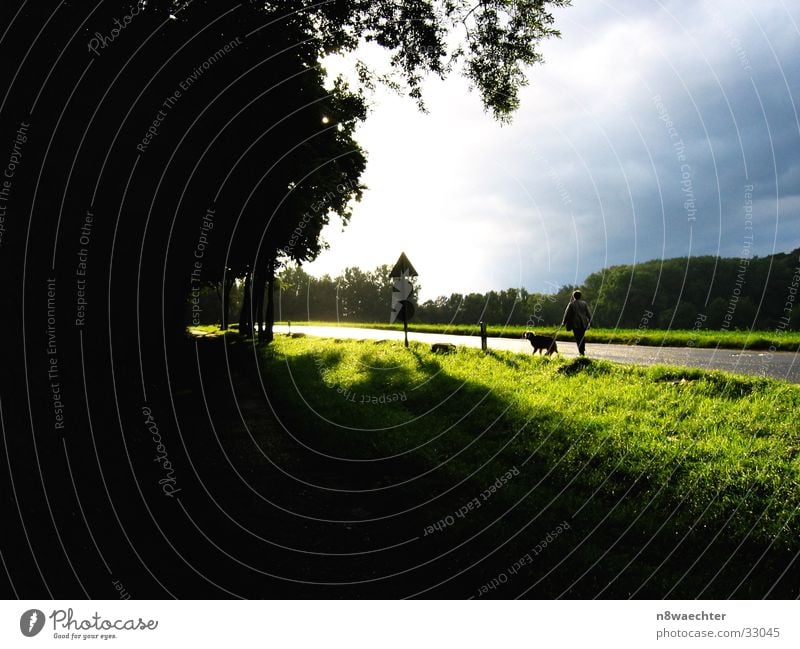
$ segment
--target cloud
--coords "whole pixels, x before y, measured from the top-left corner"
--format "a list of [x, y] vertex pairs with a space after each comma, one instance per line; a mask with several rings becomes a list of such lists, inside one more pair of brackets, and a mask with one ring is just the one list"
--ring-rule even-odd
[[374, 114], [358, 135], [371, 155], [365, 179], [370, 188], [346, 233], [330, 238], [333, 247], [308, 269], [337, 270], [347, 265], [371, 266], [391, 262], [404, 249], [419, 269], [426, 297], [455, 291], [464, 292], [520, 286], [545, 291], [554, 284], [578, 283], [603, 266], [671, 256], [715, 254], [738, 255], [743, 241], [745, 188], [754, 187], [755, 253], [764, 254], [798, 247], [800, 122], [797, 113], [800, 83], [799, 9], [753, 2], [650, 3], [630, 2], [581, 3], [557, 13], [562, 39], [544, 44], [545, 64], [531, 71], [531, 84], [522, 94], [522, 106], [511, 127], [494, 124], [460, 78], [426, 84], [429, 115], [419, 114], [411, 101], [381, 93]]

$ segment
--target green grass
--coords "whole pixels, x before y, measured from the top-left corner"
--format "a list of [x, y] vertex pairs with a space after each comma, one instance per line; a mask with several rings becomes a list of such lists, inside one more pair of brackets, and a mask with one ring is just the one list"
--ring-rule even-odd
[[[629, 329], [591, 328], [587, 333], [586, 340], [590, 343], [607, 343], [650, 346], [690, 346], [702, 348], [749, 349], [758, 350], [774, 347], [773, 351], [797, 351], [800, 347], [800, 331], [790, 331], [778, 334], [773, 331], [658, 330], [654, 329], [641, 330]], [[458, 335], [479, 335], [479, 327], [472, 325], [438, 325], [414, 323], [409, 325], [409, 331], [425, 333], [438, 333]], [[382, 323], [318, 322], [292, 322], [293, 326], [309, 325], [339, 327], [364, 327], [377, 329], [402, 331], [402, 325]], [[502, 326], [490, 325], [487, 330], [490, 337], [516, 338], [521, 336], [529, 327], [514, 325]], [[551, 334], [559, 327], [555, 326], [536, 326], [536, 333]], [[561, 329], [557, 339], [572, 341], [572, 334]], [[286, 321], [275, 323], [286, 325]]]
[[[542, 472], [550, 470], [580, 498], [597, 491], [599, 499], [628, 495], [615, 514], [625, 520], [640, 515], [654, 527], [667, 518], [672, 530], [691, 530], [703, 542], [703, 534], [722, 529], [726, 539], [776, 540], [777, 546], [794, 551], [800, 548], [800, 518], [793, 515], [800, 504], [800, 435], [795, 414], [800, 410], [800, 387], [782, 382], [667, 366], [644, 368], [586, 359], [551, 359], [462, 348], [450, 355], [433, 355], [427, 345], [413, 343], [408, 351], [399, 343], [347, 341], [280, 336], [264, 353], [265, 372], [278, 399], [292, 404], [297, 425], [313, 420], [324, 452], [361, 457], [402, 453], [424, 466], [439, 466], [443, 486], [466, 477], [482, 466], [490, 476], [531, 460]], [[510, 501], [525, 494], [536, 476], [516, 481], [502, 495]]]
[[219, 325], [194, 325], [187, 328], [189, 332], [197, 335], [210, 334], [216, 334], [221, 332]]

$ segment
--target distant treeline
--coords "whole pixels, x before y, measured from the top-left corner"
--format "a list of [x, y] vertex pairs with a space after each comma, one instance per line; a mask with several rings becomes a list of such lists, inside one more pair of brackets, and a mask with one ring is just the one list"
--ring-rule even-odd
[[586, 277], [583, 288], [587, 298], [595, 306], [595, 321], [598, 326], [680, 328], [783, 330], [800, 328], [800, 304], [795, 305], [800, 279], [800, 247], [792, 252], [763, 257], [723, 258], [709, 256], [650, 261], [633, 266], [629, 265], [613, 266]]
[[[800, 282], [800, 248], [790, 253], [740, 259], [710, 257], [677, 258], [610, 267], [589, 275], [580, 287], [592, 307], [595, 326], [628, 328], [715, 329], [800, 329], [800, 305], [794, 306]], [[337, 276], [313, 277], [299, 267], [284, 269], [279, 275], [275, 297], [277, 320], [367, 322], [388, 322], [391, 297], [390, 266], [384, 265], [370, 271], [350, 267]], [[527, 325], [533, 328], [557, 327], [575, 286], [566, 285], [553, 294], [531, 293], [524, 289], [510, 289], [485, 293], [454, 294], [418, 303], [414, 322], [438, 324], [474, 324], [482, 320], [494, 325], [501, 324]], [[217, 296], [210, 292], [206, 297], [205, 315], [209, 322], [218, 320], [219, 309]], [[232, 305], [241, 304], [241, 286], [232, 291]]]
[[[310, 320], [360, 322], [387, 322], [389, 318], [391, 297], [390, 265], [382, 265], [371, 271], [364, 271], [358, 268], [347, 268], [338, 276], [313, 277], [298, 267], [289, 268], [280, 273], [276, 298], [276, 320]], [[523, 289], [511, 289], [481, 293], [457, 294], [417, 303], [413, 322], [443, 324], [475, 324], [482, 320], [494, 324], [530, 324], [559, 322], [573, 287], [564, 286], [555, 295], [533, 294]], [[415, 281], [415, 293], [419, 292], [422, 282]]]

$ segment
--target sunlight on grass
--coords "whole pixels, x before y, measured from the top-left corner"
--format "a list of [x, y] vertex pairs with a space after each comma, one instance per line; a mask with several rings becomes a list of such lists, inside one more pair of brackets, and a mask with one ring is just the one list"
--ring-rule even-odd
[[702, 511], [705, 523], [725, 520], [735, 511], [726, 533], [744, 535], [757, 520], [756, 534], [764, 538], [779, 535], [788, 543], [796, 544], [800, 527], [791, 514], [800, 503], [800, 439], [795, 414], [800, 406], [800, 388], [783, 382], [668, 366], [643, 368], [581, 358], [565, 359], [461, 348], [453, 354], [433, 354], [427, 345], [414, 342], [408, 350], [396, 342], [347, 341], [279, 336], [265, 354], [270, 373], [290, 377], [276, 382], [282, 400], [303, 402], [333, 449], [359, 456], [413, 453], [428, 464], [441, 465], [451, 480], [469, 467], [486, 462], [499, 447], [498, 466], [519, 465], [534, 454], [538, 461], [558, 467], [565, 477], [591, 459], [591, 469], [582, 473], [574, 486], [590, 492], [602, 483], [604, 494], [620, 493], [635, 483], [642, 503], [658, 491], [662, 513], [683, 502], [679, 519], [689, 526]]

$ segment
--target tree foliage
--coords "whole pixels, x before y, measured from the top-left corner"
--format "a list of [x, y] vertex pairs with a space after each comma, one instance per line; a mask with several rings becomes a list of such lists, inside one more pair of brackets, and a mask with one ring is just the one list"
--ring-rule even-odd
[[[598, 326], [636, 328], [646, 320], [648, 325], [663, 328], [694, 328], [698, 323], [702, 328], [719, 329], [774, 329], [780, 325], [784, 307], [792, 289], [793, 278], [799, 266], [800, 249], [788, 253], [780, 253], [765, 257], [721, 258], [709, 256], [655, 260], [633, 265], [614, 266], [591, 274], [584, 282], [584, 295], [595, 305], [594, 322]], [[787, 327], [800, 328], [800, 310], [793, 308]]]
[[[374, 43], [390, 53], [391, 66], [412, 97], [422, 103], [421, 83], [428, 74], [444, 77], [455, 70], [463, 75], [479, 93], [485, 108], [500, 120], [508, 120], [519, 105], [519, 90], [527, 84], [526, 67], [543, 61], [538, 46], [543, 39], [559, 36], [550, 8], [569, 6], [570, 0], [335, 0], [321, 2], [315, 0], [250, 0], [249, 5], [278, 20], [289, 22], [305, 37], [304, 45], [318, 60], [329, 54], [352, 53], [365, 43]], [[190, 14], [198, 0], [156, 0], [150, 4], [173, 12]], [[366, 87], [384, 79], [392, 82], [393, 75], [382, 75], [360, 61], [356, 69]]]

